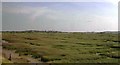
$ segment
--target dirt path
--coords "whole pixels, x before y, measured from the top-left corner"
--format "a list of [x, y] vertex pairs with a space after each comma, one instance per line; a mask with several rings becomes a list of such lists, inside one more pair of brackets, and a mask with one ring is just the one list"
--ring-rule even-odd
[[[19, 56], [19, 53], [14, 53], [16, 52], [12, 50], [0, 49], [2, 50], [2, 54], [5, 58], [9, 59], [11, 55], [11, 60], [10, 61], [17, 63], [42, 63], [36, 59], [35, 59], [30, 56], [23, 56], [25, 55]], [[9, 43], [6, 41], [2, 40], [2, 44], [1, 42], [0, 45], [4, 44], [5, 43]]]
[[11, 56], [11, 60], [10, 61], [18, 63], [42, 63], [36, 59], [33, 58], [29, 56], [19, 56], [19, 54], [17, 53], [14, 52], [16, 51], [7, 50], [3, 49], [2, 54], [3, 52], [3, 56], [8, 59], [9, 59], [10, 55]]
[[[26, 55], [23, 55], [19, 56], [19, 53], [15, 53], [15, 50], [12, 50], [2, 49], [2, 55], [6, 58], [15, 63], [44, 63], [40, 61], [37, 60], [39, 59], [35, 59], [28, 55], [24, 56]], [[13, 44], [11, 43], [10, 43], [4, 40], [2, 40], [2, 44], [0, 45], [8, 43], [6, 44]], [[11, 58], [11, 59], [8, 58], [12, 57]]]
[[0, 39], [0, 65], [2, 62], [2, 41]]
[[[36, 59], [35, 59], [30, 56], [23, 56], [25, 55], [19, 56], [19, 53], [15, 53], [15, 50], [13, 51], [14, 50], [10, 50], [2, 49], [2, 55], [6, 58], [13, 62], [20, 63], [42, 63]], [[1, 45], [7, 43], [8, 45], [8, 42], [7, 42], [3, 40], [2, 39], [2, 44], [0, 44]], [[10, 57], [11, 55], [11, 59], [9, 59]]]

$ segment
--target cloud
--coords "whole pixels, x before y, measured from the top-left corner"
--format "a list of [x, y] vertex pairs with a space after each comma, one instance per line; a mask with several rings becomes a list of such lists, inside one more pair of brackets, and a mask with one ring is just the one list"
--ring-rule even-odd
[[[19, 23], [21, 23], [25, 25], [25, 29], [27, 29], [29, 26], [29, 29], [34, 29], [32, 28], [38, 29], [42, 27], [42, 29], [48, 30], [49, 29], [61, 30], [68, 31], [89, 31], [106, 30], [116, 30], [118, 26], [116, 25], [118, 25], [117, 16], [118, 15], [114, 14], [113, 9], [112, 11], [110, 7], [111, 12], [108, 11], [109, 8], [106, 9], [106, 11], [102, 9], [103, 10], [99, 11], [95, 9], [91, 11], [88, 9], [85, 10], [83, 9], [84, 10], [78, 9], [79, 10], [75, 9], [74, 11], [70, 11], [72, 10], [68, 8], [69, 9], [62, 10], [62, 8], [60, 9], [59, 10], [53, 7], [52, 8], [44, 6], [35, 7], [33, 6], [15, 7], [17, 6], [11, 7], [10, 6], [6, 7], [4, 5], [3, 10], [3, 12], [6, 13], [11, 13], [6, 15], [13, 16], [13, 19], [16, 15], [16, 19], [14, 20], [11, 20], [11, 22], [14, 21], [13, 25], [14, 24], [18, 24], [15, 26], [19, 25], [18, 22], [19, 20]], [[10, 21], [10, 17], [8, 17], [9, 21]], [[19, 29], [21, 27], [22, 29], [21, 24], [19, 28], [18, 26]], [[19, 18], [20, 17], [22, 18], [20, 19]], [[116, 9], [115, 12], [117, 11]], [[56, 6], [55, 4], [54, 6]], [[79, 6], [78, 4], [77, 6]], [[24, 16], [22, 17], [20, 16]], [[17, 17], [18, 15], [18, 18]], [[23, 21], [22, 19], [23, 18]]]
[[18, 14], [28, 15], [30, 16], [28, 16], [31, 21], [35, 21], [38, 17], [42, 16], [46, 16], [44, 17], [51, 19], [56, 19], [58, 14], [59, 14], [57, 11], [49, 9], [50, 8], [44, 7], [37, 7], [31, 8], [33, 7], [29, 8], [31, 7], [26, 7], [22, 8], [3, 8], [3, 11], [9, 13], [16, 14], [20, 15]]
[[6, 7], [8, 8], [3, 7], [3, 12], [15, 14], [29, 14], [30, 12], [31, 11], [27, 8], [28, 9], [24, 8], [16, 8]]
[[118, 6], [118, 3], [120, 0], [106, 0], [107, 2], [111, 2], [113, 5]]
[[118, 0], [2, 0], [2, 2], [101, 2], [112, 1], [110, 2], [116, 1], [120, 1]]
[[91, 21], [93, 21], [87, 24], [89, 27], [87, 28], [91, 28], [92, 27], [94, 29], [99, 31], [100, 30], [118, 30], [118, 21], [117, 17], [107, 16], [103, 16], [93, 15], [93, 18], [91, 18]]
[[42, 16], [50, 10], [46, 8], [48, 7], [44, 7], [40, 8], [31, 8], [30, 12], [31, 11], [30, 15], [31, 13], [30, 19], [33, 21], [35, 21], [37, 17]]

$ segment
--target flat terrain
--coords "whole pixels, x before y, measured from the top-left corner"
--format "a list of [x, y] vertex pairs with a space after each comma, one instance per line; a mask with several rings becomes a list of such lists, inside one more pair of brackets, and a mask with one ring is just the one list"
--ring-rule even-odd
[[[3, 54], [4, 58], [10, 62], [21, 63], [28, 63], [32, 62], [39, 63], [118, 63], [119, 60], [120, 62], [120, 55], [118, 54], [120, 49], [118, 38], [118, 34], [114, 33], [82, 33], [78, 32], [74, 33], [61, 32], [57, 33], [51, 32], [21, 32], [17, 33], [13, 32], [3, 32], [2, 37], [3, 42], [4, 40], [2, 47], [3, 45]], [[22, 61], [20, 60], [21, 58], [22, 60]], [[10, 57], [11, 55], [11, 59]]]

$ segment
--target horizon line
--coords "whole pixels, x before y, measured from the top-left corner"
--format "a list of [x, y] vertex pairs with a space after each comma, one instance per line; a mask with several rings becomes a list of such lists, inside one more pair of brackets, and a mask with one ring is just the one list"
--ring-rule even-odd
[[119, 32], [119, 30], [112, 30], [100, 31], [65, 31], [53, 30], [4, 30], [0, 31], [1, 32]]

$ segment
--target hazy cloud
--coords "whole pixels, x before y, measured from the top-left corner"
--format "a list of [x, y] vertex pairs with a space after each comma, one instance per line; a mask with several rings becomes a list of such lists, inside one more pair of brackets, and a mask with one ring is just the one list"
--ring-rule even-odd
[[[118, 28], [117, 11], [117, 7], [109, 3], [105, 3], [101, 2], [103, 3], [43, 3], [25, 3], [27, 4], [19, 3], [3, 3], [3, 30], [24, 30], [29, 29], [46, 30], [52, 30], [69, 31], [96, 31], [113, 30], [117, 30]], [[12, 6], [15, 5], [17, 6]]]

